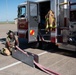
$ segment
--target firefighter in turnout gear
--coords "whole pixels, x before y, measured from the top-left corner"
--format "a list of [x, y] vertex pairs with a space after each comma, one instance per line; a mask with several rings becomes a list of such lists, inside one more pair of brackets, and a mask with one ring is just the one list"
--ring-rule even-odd
[[6, 34], [8, 35], [6, 39], [6, 43], [5, 47], [7, 47], [2, 49], [2, 54], [6, 55], [10, 55], [12, 53], [12, 49], [15, 48], [16, 45], [19, 46], [19, 44], [18, 40], [13, 31], [10, 31]]
[[55, 16], [53, 11], [51, 9], [46, 15], [45, 17], [46, 21], [46, 28], [47, 32], [50, 31], [51, 31], [56, 28], [55, 21]]

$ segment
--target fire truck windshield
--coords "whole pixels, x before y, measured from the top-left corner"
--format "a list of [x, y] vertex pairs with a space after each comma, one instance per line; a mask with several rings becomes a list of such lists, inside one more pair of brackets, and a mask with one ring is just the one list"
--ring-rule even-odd
[[25, 17], [26, 13], [26, 6], [19, 6], [18, 9], [18, 18]]

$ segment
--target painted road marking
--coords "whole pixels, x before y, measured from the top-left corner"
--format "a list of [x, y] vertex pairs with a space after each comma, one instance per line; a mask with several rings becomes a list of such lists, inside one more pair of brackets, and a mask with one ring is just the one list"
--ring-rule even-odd
[[47, 51], [46, 51], [44, 52], [43, 52], [37, 55], [39, 55], [39, 56], [47, 53]]
[[0, 72], [1, 71], [3, 70], [11, 67], [21, 63], [21, 61], [17, 61], [19, 62], [16, 62], [7, 66], [0, 68]]
[[[14, 66], [19, 64], [23, 62], [19, 61], [14, 63], [1, 68], [0, 67], [0, 71], [1, 71]], [[46, 51], [38, 54], [39, 56], [47, 53]]]

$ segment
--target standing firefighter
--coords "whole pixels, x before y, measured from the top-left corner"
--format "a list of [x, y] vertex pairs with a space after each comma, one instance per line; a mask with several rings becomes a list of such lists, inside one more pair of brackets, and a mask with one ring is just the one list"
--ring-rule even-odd
[[46, 30], [48, 31], [52, 30], [51, 31], [56, 28], [55, 23], [55, 16], [53, 11], [51, 9], [46, 15], [45, 17], [46, 21]]
[[6, 34], [8, 35], [6, 39], [6, 46], [5, 44], [6, 48], [3, 48], [2, 53], [6, 55], [10, 55], [12, 51], [13, 47], [14, 49], [17, 44], [18, 47], [19, 43], [18, 40], [13, 31], [10, 31]]

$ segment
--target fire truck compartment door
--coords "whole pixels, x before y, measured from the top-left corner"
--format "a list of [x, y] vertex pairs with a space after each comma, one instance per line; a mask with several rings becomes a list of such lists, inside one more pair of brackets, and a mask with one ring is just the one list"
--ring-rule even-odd
[[38, 29], [38, 4], [34, 2], [29, 2], [28, 9], [28, 13], [29, 11], [28, 16], [28, 22], [29, 20], [28, 25], [28, 42], [33, 42], [37, 41]]

